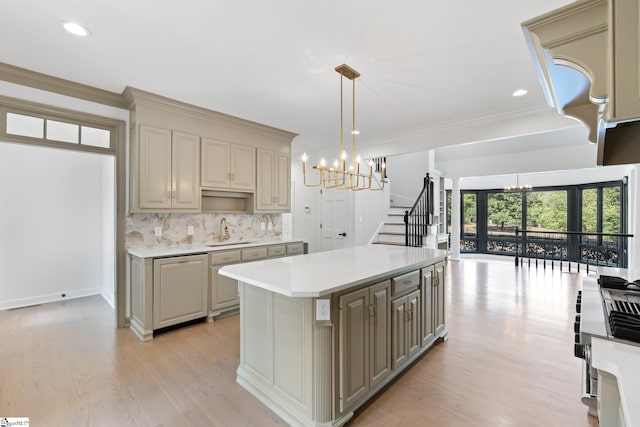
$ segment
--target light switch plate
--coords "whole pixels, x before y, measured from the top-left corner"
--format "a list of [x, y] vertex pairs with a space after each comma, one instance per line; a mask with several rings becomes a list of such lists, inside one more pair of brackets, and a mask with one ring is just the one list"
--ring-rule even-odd
[[194, 235], [194, 226], [189, 225], [187, 228], [187, 234], [191, 236]]
[[155, 229], [155, 236], [158, 237], [162, 237], [162, 227], [160, 226], [156, 226]]
[[316, 299], [316, 320], [330, 320], [330, 299]]
[[268, 223], [268, 230], [271, 231], [273, 227], [272, 223]]
[[261, 231], [265, 231], [266, 227], [266, 224], [263, 222], [261, 222]]

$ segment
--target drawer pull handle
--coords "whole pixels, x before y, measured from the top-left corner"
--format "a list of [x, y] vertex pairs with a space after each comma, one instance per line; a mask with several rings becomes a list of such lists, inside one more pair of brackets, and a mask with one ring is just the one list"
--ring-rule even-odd
[[410, 284], [413, 282], [410, 280], [406, 280], [402, 282], [405, 284]]

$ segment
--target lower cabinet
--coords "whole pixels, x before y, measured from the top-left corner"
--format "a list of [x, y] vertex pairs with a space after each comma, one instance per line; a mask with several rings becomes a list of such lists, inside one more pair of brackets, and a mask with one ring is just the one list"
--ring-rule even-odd
[[432, 294], [433, 301], [432, 302], [433, 317], [434, 333], [437, 335], [444, 331], [445, 327], [445, 315], [444, 311], [445, 307], [445, 262], [440, 262], [435, 264], [433, 281]]
[[445, 262], [440, 262], [422, 269], [421, 298], [422, 314], [420, 322], [421, 332], [421, 346], [427, 345], [443, 332], [445, 328], [444, 301]]
[[153, 330], [204, 317], [207, 315], [207, 298], [208, 256], [204, 254], [187, 256], [155, 259], [153, 265]]
[[421, 304], [420, 289], [416, 289], [405, 296], [393, 299], [391, 303], [392, 321], [392, 368], [395, 369], [407, 362], [410, 358], [420, 350], [422, 343], [420, 333]]
[[421, 341], [423, 346], [429, 344], [435, 337], [435, 333], [433, 313], [433, 294], [435, 291], [433, 287], [434, 279], [434, 266], [432, 265], [422, 269], [421, 296], [422, 313], [421, 314]]
[[341, 411], [358, 401], [363, 396], [372, 388], [388, 376], [391, 372], [390, 337], [390, 323], [389, 314], [391, 285], [389, 280], [341, 296], [339, 300], [340, 320], [340, 401]]
[[222, 266], [218, 266], [216, 267], [210, 267], [210, 316], [216, 316], [226, 309], [235, 307], [239, 305], [238, 285], [238, 281], [221, 275], [218, 272]]
[[[240, 301], [238, 287], [238, 281], [221, 275], [218, 273], [221, 268], [228, 265], [261, 260], [269, 258], [276, 258], [294, 255], [303, 253], [303, 243], [295, 243], [286, 245], [274, 245], [263, 247], [255, 247], [240, 249], [211, 252], [210, 257], [209, 280], [209, 311], [208, 316], [209, 320], [219, 316], [228, 312], [235, 312], [239, 307]], [[288, 251], [291, 246], [292, 252]], [[300, 248], [299, 252], [296, 250]]]

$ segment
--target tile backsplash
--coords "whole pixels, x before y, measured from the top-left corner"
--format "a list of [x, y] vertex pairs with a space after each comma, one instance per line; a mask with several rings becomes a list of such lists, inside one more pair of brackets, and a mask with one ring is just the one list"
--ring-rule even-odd
[[[256, 239], [265, 240], [278, 238], [282, 237], [282, 214], [177, 214], [158, 213], [154, 214], [128, 214], [126, 221], [126, 229], [125, 244], [127, 248], [133, 248], [157, 246], [169, 246], [181, 244], [194, 244], [218, 241], [220, 236], [220, 225], [222, 218], [226, 218], [231, 240], [251, 240]], [[155, 237], [155, 227], [162, 227], [162, 237]], [[188, 235], [188, 226], [194, 226], [194, 235]]]

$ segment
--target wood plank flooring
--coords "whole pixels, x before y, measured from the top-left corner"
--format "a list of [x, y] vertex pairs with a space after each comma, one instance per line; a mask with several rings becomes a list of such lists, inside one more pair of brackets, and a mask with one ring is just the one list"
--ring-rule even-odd
[[[201, 323], [161, 334], [149, 343], [142, 343], [127, 329], [116, 329], [112, 310], [101, 297], [90, 297], [16, 310], [0, 312], [0, 416], [28, 416], [33, 426], [281, 426], [286, 424], [234, 382], [239, 358], [239, 316], [231, 316], [212, 323]], [[448, 263], [446, 313], [449, 341], [438, 344], [348, 423], [352, 426], [518, 426], [557, 426], [577, 427], [598, 425], [580, 402], [580, 361], [572, 356], [574, 304], [580, 281], [576, 274], [514, 267], [507, 263], [466, 260]]]

